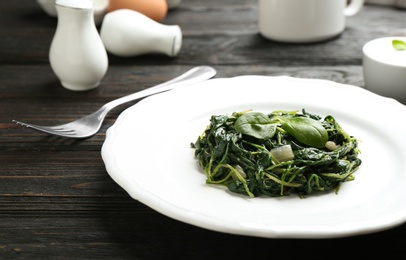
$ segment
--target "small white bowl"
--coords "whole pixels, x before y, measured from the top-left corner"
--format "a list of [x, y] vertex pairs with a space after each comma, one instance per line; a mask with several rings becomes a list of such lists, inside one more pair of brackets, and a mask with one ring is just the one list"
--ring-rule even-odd
[[363, 69], [365, 88], [377, 94], [395, 99], [402, 103], [406, 104], [406, 50], [400, 51], [396, 50], [392, 45], [392, 41], [396, 39], [406, 42], [406, 37], [385, 37], [373, 40], [365, 44], [363, 48]]

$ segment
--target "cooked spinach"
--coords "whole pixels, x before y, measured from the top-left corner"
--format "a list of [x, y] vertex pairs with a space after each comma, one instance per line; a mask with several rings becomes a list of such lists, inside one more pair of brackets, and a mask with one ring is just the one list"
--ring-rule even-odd
[[275, 111], [268, 114], [252, 111], [235, 112], [230, 115], [215, 115], [211, 116], [209, 125], [191, 146], [195, 150], [194, 154], [201, 168], [206, 172], [206, 183], [223, 185], [227, 186], [230, 191], [254, 197], [265, 195], [272, 197], [288, 196], [295, 193], [301, 197], [317, 192], [338, 191], [341, 184], [354, 179], [353, 173], [360, 167], [361, 161], [358, 157], [360, 151], [358, 147], [359, 140], [345, 132], [333, 116], [329, 115], [323, 119], [318, 115], [308, 113], [304, 108], [300, 111]]

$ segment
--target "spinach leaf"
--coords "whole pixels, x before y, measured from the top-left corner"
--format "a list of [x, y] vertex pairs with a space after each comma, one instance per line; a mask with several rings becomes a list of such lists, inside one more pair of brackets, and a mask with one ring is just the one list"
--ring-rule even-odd
[[406, 42], [399, 40], [394, 40], [393, 39], [392, 44], [395, 50], [396, 49], [398, 51], [402, 51], [406, 50]]
[[284, 118], [280, 121], [282, 121], [282, 128], [286, 130], [290, 134], [295, 137], [298, 141], [306, 145], [318, 148], [323, 148], [328, 140], [328, 135], [327, 131], [320, 122], [315, 120], [311, 118], [303, 117], [291, 117], [289, 118]]
[[259, 139], [268, 139], [273, 137], [276, 131], [276, 124], [272, 122], [268, 116], [262, 113], [258, 112], [250, 112], [240, 116], [235, 123], [235, 130], [243, 134], [255, 137]]

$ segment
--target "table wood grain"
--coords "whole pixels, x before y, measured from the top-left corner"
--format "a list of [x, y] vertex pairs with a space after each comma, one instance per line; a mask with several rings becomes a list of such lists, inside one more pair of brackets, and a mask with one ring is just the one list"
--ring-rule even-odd
[[311, 44], [286, 44], [268, 41], [259, 35], [257, 27], [257, 0], [185, 0], [176, 8], [170, 11], [162, 23], [180, 25], [183, 35], [182, 47], [178, 56], [173, 58], [157, 55], [146, 55], [122, 59], [109, 54], [109, 69], [100, 86], [89, 92], [75, 92], [64, 89], [49, 66], [48, 52], [58, 19], [46, 15], [34, 0], [0, 1], [0, 259], [7, 259], [225, 259], [270, 259], [283, 257], [289, 259], [298, 254], [305, 259], [334, 259], [351, 256], [356, 251], [366, 256], [405, 256], [406, 224], [375, 233], [336, 239], [269, 239], [226, 234], [200, 228], [166, 217], [133, 199], [109, 177], [99, 153], [107, 130], [123, 110], [137, 102], [129, 103], [111, 111], [98, 134], [85, 140], [69, 140], [48, 135], [15, 125], [13, 119], [48, 125], [71, 121], [94, 111], [108, 101], [155, 85], [175, 77], [196, 65], [210, 65], [218, 70], [217, 78], [245, 75], [286, 75], [295, 77], [324, 79], [364, 88], [362, 69], [362, 46], [372, 39], [388, 36], [406, 36], [406, 11], [392, 7], [368, 5], [357, 15], [348, 19], [346, 31], [338, 37], [329, 41]]

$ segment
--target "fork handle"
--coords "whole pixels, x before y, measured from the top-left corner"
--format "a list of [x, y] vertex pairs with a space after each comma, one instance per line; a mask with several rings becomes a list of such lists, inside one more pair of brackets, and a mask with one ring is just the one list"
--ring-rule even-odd
[[198, 66], [193, 68], [181, 75], [173, 79], [150, 88], [116, 99], [105, 104], [103, 107], [108, 111], [119, 105], [149, 96], [167, 91], [176, 88], [190, 84], [200, 82], [211, 78], [216, 75], [216, 70], [209, 66]]

